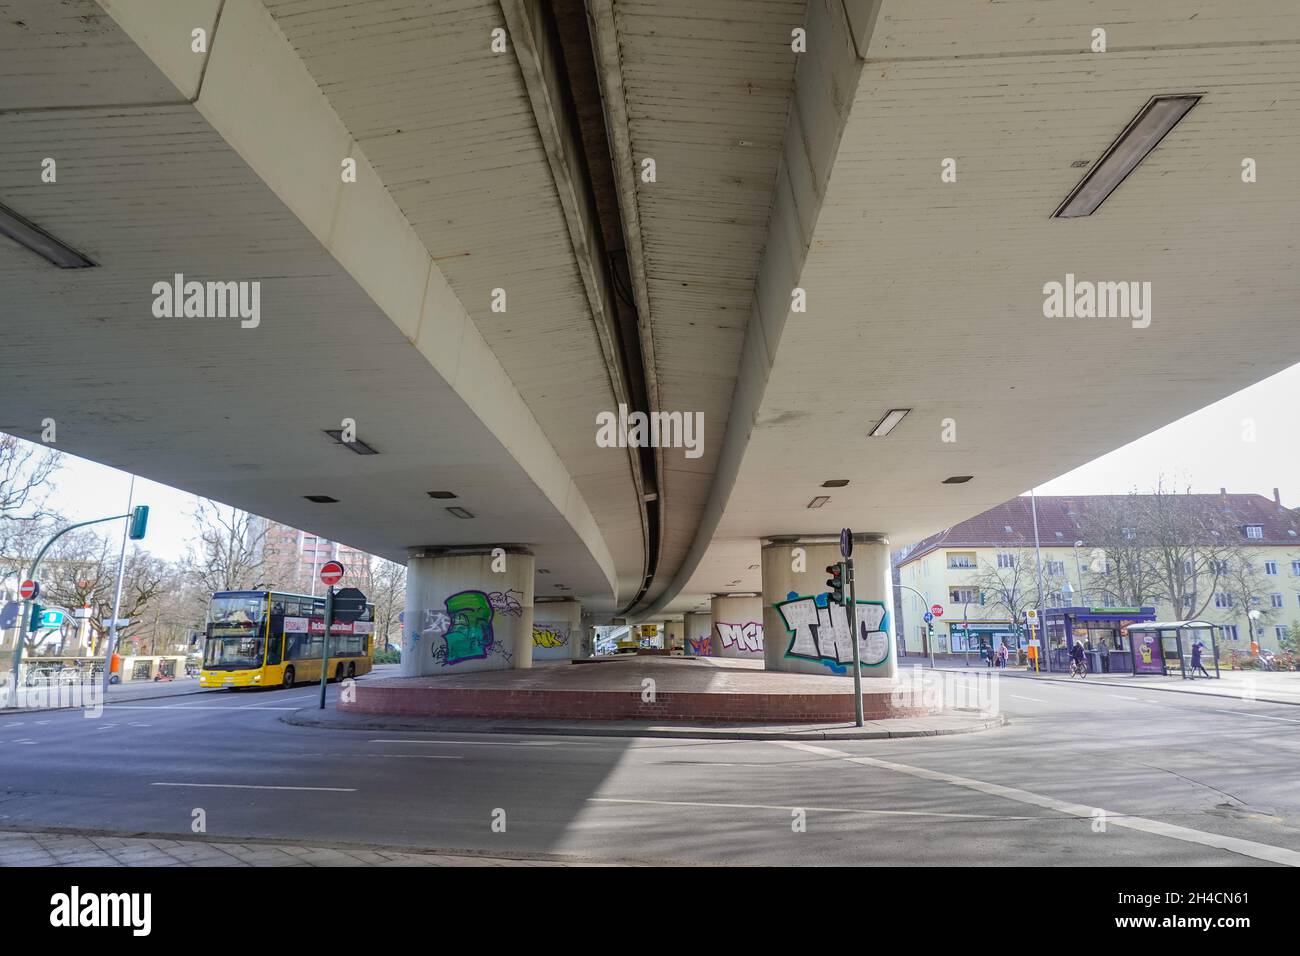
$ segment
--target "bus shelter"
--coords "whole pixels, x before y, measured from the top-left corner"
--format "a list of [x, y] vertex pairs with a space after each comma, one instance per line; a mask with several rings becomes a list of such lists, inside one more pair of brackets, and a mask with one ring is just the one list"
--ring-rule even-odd
[[1155, 608], [1148, 607], [1115, 607], [1109, 608], [1075, 607], [1047, 608], [1044, 615], [1049, 658], [1053, 670], [1068, 671], [1071, 650], [1076, 643], [1083, 645], [1092, 673], [1134, 673], [1134, 648], [1130, 634], [1134, 626], [1155, 620]]
[[1134, 674], [1168, 674], [1176, 672], [1184, 679], [1195, 679], [1191, 662], [1194, 646], [1199, 643], [1212, 651], [1215, 679], [1220, 678], [1217, 636], [1218, 625], [1202, 621], [1175, 621], [1134, 624], [1128, 628], [1136, 652], [1134, 656]]

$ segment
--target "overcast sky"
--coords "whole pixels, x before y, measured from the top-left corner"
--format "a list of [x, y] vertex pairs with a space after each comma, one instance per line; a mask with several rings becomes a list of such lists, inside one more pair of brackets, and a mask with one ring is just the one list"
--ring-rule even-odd
[[[1149, 490], [1161, 475], [1198, 492], [1217, 492], [1221, 486], [1238, 493], [1255, 492], [1271, 496], [1273, 487], [1280, 487], [1283, 503], [1291, 508], [1300, 505], [1300, 430], [1294, 421], [1300, 400], [1300, 364], [1038, 487], [1038, 494], [1126, 493], [1134, 488]], [[55, 480], [54, 507], [75, 521], [126, 510], [130, 476], [117, 470], [68, 455]], [[146, 547], [157, 556], [170, 560], [180, 558], [193, 534], [194, 495], [143, 479], [136, 479], [135, 503], [152, 507]], [[1255, 442], [1243, 440], [1243, 419], [1254, 419]]]

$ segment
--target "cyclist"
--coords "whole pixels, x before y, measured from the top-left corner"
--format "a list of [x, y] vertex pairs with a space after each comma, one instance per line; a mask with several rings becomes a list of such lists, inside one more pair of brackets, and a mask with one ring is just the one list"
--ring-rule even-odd
[[1073, 663], [1071, 668], [1072, 672], [1076, 672], [1081, 676], [1086, 676], [1086, 668], [1084, 650], [1081, 642], [1074, 642], [1071, 647], [1070, 653]]

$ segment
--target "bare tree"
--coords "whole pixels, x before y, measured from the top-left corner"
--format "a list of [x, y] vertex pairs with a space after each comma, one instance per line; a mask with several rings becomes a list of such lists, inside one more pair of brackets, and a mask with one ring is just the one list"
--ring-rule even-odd
[[[1258, 628], [1262, 628], [1276, 616], [1280, 614], [1280, 610], [1264, 602], [1265, 595], [1269, 594], [1269, 583], [1260, 568], [1256, 566], [1245, 549], [1235, 549], [1236, 553], [1229, 559], [1226, 573], [1222, 576], [1221, 592], [1230, 596], [1232, 608], [1244, 620], [1246, 632], [1253, 636]], [[1253, 620], [1249, 617], [1252, 611], [1258, 611], [1258, 620]]]
[[198, 532], [197, 550], [192, 544], [187, 555], [186, 564], [192, 579], [206, 595], [220, 591], [261, 589], [268, 587], [270, 569], [266, 565], [265, 544], [267, 524], [264, 518], [231, 507], [227, 508], [207, 499], [200, 499], [194, 515]]
[[394, 630], [398, 629], [399, 615], [404, 607], [406, 570], [402, 565], [372, 556], [370, 564], [370, 586], [368, 594], [375, 607], [375, 651], [385, 650]]
[[[1013, 623], [1021, 623], [1025, 609], [1038, 607], [1038, 576], [1036, 555], [1033, 550], [1019, 549], [1013, 552], [1002, 552], [1010, 558], [999, 557], [995, 562], [984, 560], [969, 583], [983, 594], [985, 608], [1003, 608]], [[1064, 584], [1065, 577], [1054, 573], [1045, 565], [1043, 571], [1044, 602]]]
[[28, 563], [44, 538], [53, 515], [45, 506], [53, 487], [51, 478], [61, 466], [61, 454], [0, 432], [0, 581], [25, 572]]
[[1138, 496], [1140, 504], [1139, 525], [1140, 533], [1148, 544], [1147, 554], [1160, 597], [1169, 602], [1178, 620], [1198, 619], [1212, 600], [1229, 568], [1242, 557], [1230, 519], [1222, 513], [1209, 511], [1188, 491], [1181, 494], [1165, 487], [1162, 479], [1151, 494]]
[[1134, 492], [1129, 495], [1100, 498], [1080, 521], [1081, 536], [1089, 551], [1090, 584], [1096, 583], [1095, 590], [1107, 591], [1118, 606], [1139, 607], [1162, 596], [1156, 563], [1152, 559], [1150, 534], [1141, 497]]

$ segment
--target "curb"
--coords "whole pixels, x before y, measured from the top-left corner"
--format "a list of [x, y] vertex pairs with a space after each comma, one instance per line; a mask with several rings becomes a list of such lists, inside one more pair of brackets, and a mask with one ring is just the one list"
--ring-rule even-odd
[[[1093, 686], [1107, 686], [1123, 688], [1139, 691], [1154, 691], [1178, 694], [1191, 697], [1210, 697], [1234, 700], [1242, 700], [1242, 694], [1221, 693], [1212, 691], [1206, 692], [1185, 690], [1179, 687], [1165, 687], [1144, 685], [1140, 686], [1109, 680], [1097, 679], [1093, 681]], [[1300, 706], [1300, 701], [1279, 699], [1257, 696], [1250, 701], [1254, 703], [1270, 703], [1293, 706]], [[1042, 676], [1026, 676], [1022, 679], [1069, 684], [1074, 680], [1068, 677]], [[966, 673], [964, 668], [946, 668], [940, 667], [932, 670], [959, 673]]]
[[555, 736], [625, 737], [719, 740], [863, 740], [896, 739], [953, 735], [991, 730], [1005, 725], [1007, 721], [1004, 715], [982, 719], [970, 718], [969, 726], [892, 730], [873, 727], [836, 729], [782, 730], [767, 729], [760, 725], [754, 728], [693, 726], [671, 727], [656, 725], [637, 726], [617, 725], [596, 721], [566, 724], [529, 723], [494, 723], [491, 718], [427, 718], [423, 720], [406, 720], [383, 717], [314, 717], [317, 708], [305, 708], [278, 718], [286, 724], [311, 728], [362, 731], [404, 731]]

